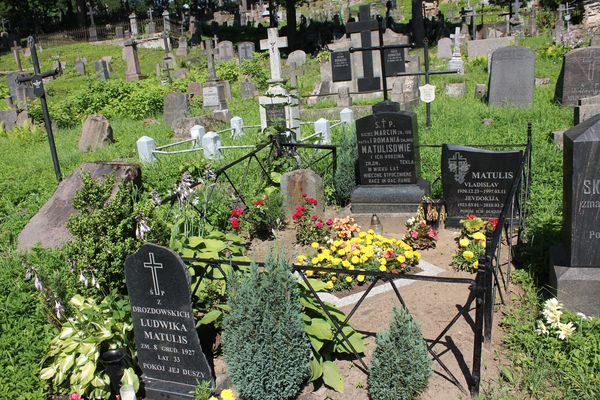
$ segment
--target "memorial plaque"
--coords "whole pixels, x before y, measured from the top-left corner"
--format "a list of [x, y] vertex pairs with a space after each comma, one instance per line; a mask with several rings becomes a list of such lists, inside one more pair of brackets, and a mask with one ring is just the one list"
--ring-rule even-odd
[[273, 126], [283, 128], [286, 126], [286, 122], [285, 103], [276, 104], [266, 104], [262, 106], [265, 108], [266, 114], [266, 118], [267, 126]]
[[142, 378], [147, 398], [192, 399], [194, 389], [199, 382], [212, 380], [210, 368], [201, 348], [194, 321], [191, 304], [190, 278], [186, 268], [180, 257], [170, 249], [152, 244], [145, 244], [134, 254], [129, 256], [125, 262], [125, 274], [128, 293], [132, 309], [132, 315], [138, 362], [143, 372]]
[[600, 119], [599, 114], [564, 132], [563, 172], [563, 230], [570, 267], [600, 267]]
[[202, 90], [203, 98], [203, 107], [218, 107], [220, 104], [219, 93], [217, 85], [211, 85], [209, 86], [204, 86]]
[[557, 84], [555, 94], [555, 100], [565, 105], [576, 106], [581, 98], [591, 97], [600, 93], [600, 47], [591, 47], [574, 50], [565, 55], [561, 72]]
[[388, 49], [384, 51], [385, 58], [385, 62], [386, 76], [390, 77], [395, 75], [399, 73], [405, 72], [405, 66], [404, 49]]
[[352, 73], [350, 53], [347, 51], [340, 51], [338, 52], [331, 52], [331, 58], [332, 80], [333, 82], [346, 81], [352, 81]]
[[414, 147], [417, 142], [417, 123], [415, 114], [408, 112], [383, 112], [364, 117], [356, 121], [356, 127], [360, 181], [360, 185], [393, 185], [411, 183], [415, 183], [417, 178], [418, 153]]
[[517, 46], [509, 46], [495, 50], [492, 55], [488, 94], [488, 102], [490, 106], [503, 107], [501, 106], [528, 107], [533, 103], [534, 87], [534, 83], [535, 79], [534, 75], [535, 57], [533, 51], [528, 48]]
[[449, 224], [456, 223], [470, 214], [483, 218], [498, 218], [516, 177], [522, 157], [522, 151], [492, 151], [469, 147], [443, 144], [442, 149], [441, 164], [442, 176], [442, 187]]

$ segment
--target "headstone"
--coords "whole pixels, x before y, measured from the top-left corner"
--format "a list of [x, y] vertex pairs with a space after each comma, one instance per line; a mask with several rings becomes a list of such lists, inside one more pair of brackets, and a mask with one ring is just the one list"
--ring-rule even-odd
[[522, 157], [522, 151], [496, 151], [482, 150], [476, 148], [443, 144], [441, 160], [443, 197], [446, 205], [447, 219], [446, 225], [458, 226], [458, 221], [465, 218], [469, 214], [474, 214], [482, 218], [498, 218], [515, 179]]
[[324, 186], [322, 177], [315, 172], [309, 169], [299, 169], [283, 174], [280, 183], [280, 192], [283, 198], [283, 204], [285, 215], [289, 218], [295, 211], [295, 207], [299, 205], [304, 205], [306, 202], [303, 196], [304, 194], [317, 200], [316, 210], [319, 214], [323, 213], [325, 205]]
[[194, 96], [201, 96], [202, 94], [202, 84], [199, 82], [189, 82], [188, 85], [187, 89], [187, 93]]
[[600, 316], [600, 242], [600, 176], [597, 169], [600, 164], [600, 115], [597, 115], [566, 131], [564, 135], [563, 168], [563, 236], [562, 245], [552, 249], [550, 264], [550, 284], [558, 297], [567, 308], [595, 316]]
[[338, 95], [336, 99], [337, 106], [346, 108], [347, 107], [351, 107], [352, 105], [352, 99], [350, 95], [350, 91], [348, 87], [340, 87], [338, 90]]
[[600, 47], [590, 47], [572, 50], [564, 56], [562, 69], [557, 84], [555, 94], [555, 100], [564, 105], [572, 106], [576, 106], [579, 99], [594, 96], [600, 93]]
[[196, 116], [192, 117], [180, 118], [175, 121], [173, 127], [173, 137], [185, 139], [189, 138], [191, 128], [197, 125], [203, 126], [208, 125], [209, 122], [206, 120], [211, 117], [205, 116]]
[[600, 94], [592, 97], [579, 99], [578, 106], [574, 108], [574, 125], [580, 124], [582, 122], [600, 113]]
[[258, 95], [258, 91], [256, 85], [246, 80], [246, 81], [240, 84], [240, 91], [242, 98], [252, 98]]
[[168, 248], [151, 244], [145, 244], [136, 252], [125, 260], [125, 276], [129, 299], [131, 304], [133, 327], [136, 345], [138, 365], [141, 369], [146, 398], [193, 399], [195, 386], [200, 382], [206, 381], [212, 385], [211, 370], [200, 345], [191, 304], [191, 279], [186, 266], [178, 255]]
[[174, 77], [176, 79], [184, 78], [188, 76], [189, 76], [190, 72], [187, 68], [180, 68], [175, 72]]
[[124, 43], [124, 57], [127, 65], [126, 70], [125, 76], [127, 81], [138, 80], [146, 78], [141, 74], [137, 52], [137, 46], [135, 42], [131, 40], [129, 40]]
[[75, 68], [76, 72], [80, 75], [85, 76], [86, 72], [86, 66], [84, 61], [80, 59], [77, 59], [75, 63]]
[[268, 50], [269, 54], [271, 77], [271, 83], [282, 82], [280, 49], [281, 48], [287, 47], [287, 37], [279, 37], [277, 28], [269, 28], [267, 30], [268, 38], [260, 41], [261, 50]]
[[129, 15], [131, 36], [133, 37], [137, 36], [139, 32], [138, 31], [137, 17], [135, 13], [132, 13]]
[[514, 38], [510, 36], [500, 38], [477, 40], [471, 40], [467, 41], [467, 56], [470, 58], [481, 56], [488, 56], [489, 53], [499, 48], [509, 46], [514, 42]]
[[81, 152], [92, 151], [96, 151], [98, 149], [114, 142], [113, 137], [113, 131], [107, 118], [101, 115], [89, 115], [83, 124], [78, 147]]
[[419, 161], [417, 119], [413, 112], [381, 112], [361, 118], [356, 121], [356, 133], [357, 137], [359, 185], [351, 195], [352, 213], [397, 212], [414, 212], [423, 196], [429, 193], [429, 183], [418, 178]]
[[306, 62], [306, 53], [302, 50], [295, 50], [289, 54], [285, 64], [289, 66], [294, 65], [298, 66], [299, 67], [305, 64]]
[[176, 125], [175, 124], [179, 119], [186, 118], [189, 112], [189, 107], [187, 95], [183, 93], [170, 93], [165, 96], [164, 101], [164, 120], [166, 125], [172, 128]]
[[282, 129], [286, 127], [286, 110], [285, 103], [273, 103], [275, 104], [263, 105], [264, 110], [265, 108], [267, 126], [273, 126], [278, 127]]
[[242, 61], [246, 59], [251, 59], [255, 50], [255, 46], [253, 42], [246, 41], [238, 44], [238, 53], [240, 61]]
[[223, 89], [223, 87], [213, 83], [208, 83], [203, 86], [203, 107], [210, 108], [220, 108], [225, 100], [225, 95]]
[[124, 37], [124, 31], [123, 26], [119, 26], [121, 25], [115, 27], [115, 35], [117, 38], [118, 39], [123, 39]]
[[109, 74], [107, 64], [104, 60], [96, 60], [94, 64], [96, 72], [97, 72], [96, 76], [101, 80], [105, 80], [109, 79]]
[[182, 57], [186, 57], [188, 54], [188, 44], [187, 39], [185, 36], [181, 36], [178, 41], [178, 47], [176, 51], [176, 55]]
[[203, 149], [204, 157], [208, 159], [212, 159], [219, 158], [221, 154], [221, 143], [220, 136], [215, 132], [210, 131], [203, 135], [201, 140]]
[[438, 41], [437, 48], [437, 58], [442, 59], [450, 59], [452, 56], [452, 40], [449, 38], [443, 38]]
[[222, 41], [217, 44], [217, 58], [220, 60], [228, 60], [234, 58], [234, 52], [233, 43], [230, 41]]
[[384, 50], [384, 58], [386, 74], [387, 77], [395, 76], [396, 74], [405, 72], [405, 59], [404, 55], [405, 49], [388, 49]]
[[466, 85], [465, 81], [460, 83], [447, 83], [444, 91], [445, 95], [453, 97], [461, 97], [465, 96], [466, 90]]
[[237, 139], [238, 139], [244, 136], [244, 123], [242, 118], [238, 116], [236, 116], [230, 119], [230, 126], [232, 130], [232, 138]]
[[339, 51], [330, 53], [331, 61], [331, 73], [333, 82], [348, 81], [352, 81], [352, 71], [350, 53], [347, 51]]
[[114, 188], [124, 181], [136, 181], [140, 176], [140, 169], [136, 165], [119, 162], [95, 162], [93, 163], [84, 163], [77, 167], [73, 173], [61, 181], [53, 195], [27, 224], [18, 236], [17, 246], [20, 251], [30, 250], [38, 243], [47, 248], [56, 248], [61, 247], [72, 238], [67, 227], [68, 218], [77, 212], [72, 203], [74, 195], [81, 189], [82, 183], [81, 174], [90, 172], [92, 179], [99, 179], [111, 174], [116, 177]]
[[11, 131], [16, 125], [17, 120], [18, 116], [18, 113], [16, 109], [11, 109], [9, 110], [0, 110], [0, 131], [5, 130], [3, 131], [7, 132]]
[[533, 103], [534, 85], [534, 77], [535, 57], [533, 51], [529, 48], [517, 46], [510, 46], [495, 50], [492, 55], [488, 95], [488, 102], [490, 106], [502, 107], [506, 106], [519, 107], [529, 107]]

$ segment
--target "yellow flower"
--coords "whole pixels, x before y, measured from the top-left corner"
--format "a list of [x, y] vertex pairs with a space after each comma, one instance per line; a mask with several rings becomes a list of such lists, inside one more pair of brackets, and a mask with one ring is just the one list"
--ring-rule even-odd
[[343, 260], [342, 262], [342, 266], [345, 268], [349, 268], [351, 265], [351, 263], [347, 260]]
[[485, 240], [486, 238], [484, 234], [480, 231], [477, 232], [470, 236], [476, 240]]
[[360, 239], [361, 237], [361, 239], [366, 237], [367, 235], [367, 233], [363, 231], [364, 232], [360, 232], [358, 236]]
[[370, 229], [366, 232], [371, 235], [375, 235], [375, 233], [373, 229]]
[[363, 282], [365, 278], [365, 276], [363, 275], [358, 275], [357, 277], [357, 281], [359, 282]]
[[351, 258], [351, 262], [354, 264], [355, 264], [359, 263], [360, 259], [355, 255]]
[[351, 283], [353, 280], [352, 276], [346, 276], [346, 282]]
[[421, 259], [421, 255], [418, 251], [414, 251], [414, 256], [417, 262], [418, 261]]
[[406, 251], [405, 251], [404, 255], [406, 258], [407, 259], [412, 259], [414, 256], [414, 252], [412, 250], [408, 250]]
[[330, 280], [331, 281], [327, 281], [325, 287], [327, 289], [332, 289], [334, 285], [332, 281]]
[[477, 259], [473, 264], [473, 268], [476, 269], [478, 269], [478, 266], [479, 264]]
[[218, 400], [218, 398], [214, 396], [212, 396], [207, 400]]
[[342, 261], [341, 259], [336, 257], [331, 260], [332, 265], [334, 266], [338, 266]]
[[311, 245], [312, 248], [317, 249], [319, 248], [319, 244], [316, 242], [312, 242]]
[[460, 238], [459, 245], [462, 247], [466, 247], [470, 244], [470, 240], [466, 238], [462, 238], [461, 240]]
[[350, 265], [348, 268], [348, 270], [352, 270], [351, 271], [355, 269], [354, 265]]
[[387, 267], [386, 266], [382, 264], [382, 265], [379, 266], [379, 270], [382, 272], [386, 272], [387, 271]]
[[306, 276], [309, 277], [313, 276], [314, 272], [315, 271], [309, 270], [304, 271], [306, 272]]
[[470, 260], [474, 257], [474, 253], [471, 251], [464, 251], [463, 254], [462, 254], [465, 259]]
[[340, 256], [344, 256], [346, 254], [346, 250], [344, 249], [339, 249], [337, 252], [338, 255]]
[[334, 282], [336, 282], [337, 281], [337, 277], [334, 275], [331, 276], [331, 281]]
[[230, 389], [226, 389], [222, 390], [220, 395], [222, 400], [235, 400], [235, 396], [232, 390]]
[[303, 255], [299, 255], [297, 258], [297, 262], [300, 264], [303, 264], [307, 259], [307, 257]]
[[387, 264], [387, 260], [383, 257], [379, 259], [379, 263], [382, 265], [386, 265]]
[[329, 256], [331, 254], [329, 249], [323, 249], [321, 253], [322, 254], [325, 256]]
[[314, 257], [311, 259], [311, 263], [314, 265], [318, 264], [319, 263], [319, 259], [318, 257]]
[[407, 260], [406, 259], [403, 255], [398, 255], [396, 258], [397, 261], [401, 263], [403, 263]]

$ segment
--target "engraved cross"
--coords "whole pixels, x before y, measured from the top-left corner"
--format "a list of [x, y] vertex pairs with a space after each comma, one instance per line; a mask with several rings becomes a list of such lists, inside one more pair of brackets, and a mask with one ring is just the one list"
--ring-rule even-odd
[[149, 255], [149, 262], [144, 262], [144, 268], [150, 268], [151, 272], [153, 284], [153, 292], [152, 294], [160, 296], [163, 294], [160, 290], [157, 274], [157, 269], [163, 269], [163, 263], [156, 263], [154, 253], [150, 252]]

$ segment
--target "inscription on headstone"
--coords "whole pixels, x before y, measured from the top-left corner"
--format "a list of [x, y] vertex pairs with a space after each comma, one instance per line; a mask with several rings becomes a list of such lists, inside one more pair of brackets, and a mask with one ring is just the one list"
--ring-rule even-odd
[[332, 80], [333, 82], [346, 81], [352, 81], [352, 74], [350, 53], [347, 51], [340, 51], [338, 52], [331, 52], [331, 58]]
[[405, 66], [404, 49], [388, 49], [384, 51], [385, 58], [385, 62], [386, 76], [394, 76], [398, 73], [405, 72]]
[[499, 217], [506, 199], [510, 191], [518, 170], [522, 155], [522, 151], [492, 151], [469, 147], [444, 144], [442, 148], [442, 186], [449, 223], [456, 222], [470, 214], [474, 214], [482, 218], [495, 218]]
[[356, 121], [360, 185], [393, 185], [409, 183], [415, 183], [417, 178], [418, 154], [415, 150], [414, 146], [416, 142], [417, 130], [416, 116], [412, 113], [404, 112], [392, 113], [387, 111], [364, 117]]
[[143, 379], [147, 398], [161, 398], [180, 399], [193, 398], [194, 389], [198, 382], [212, 381], [210, 368], [200, 346], [200, 342], [196, 331], [191, 304], [190, 278], [186, 268], [180, 257], [170, 249], [152, 244], [145, 244], [134, 254], [129, 256], [125, 262], [125, 272], [127, 288], [132, 310], [132, 315], [137, 352], [138, 364], [143, 372]]
[[266, 116], [267, 126], [284, 127], [286, 126], [285, 103], [276, 103], [274, 104], [267, 104], [263, 105], [266, 112]]
[[576, 106], [579, 99], [589, 97], [600, 94], [600, 47], [591, 47], [574, 50], [565, 55], [561, 72], [557, 83], [555, 95], [556, 100], [564, 105]]

